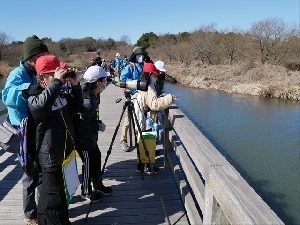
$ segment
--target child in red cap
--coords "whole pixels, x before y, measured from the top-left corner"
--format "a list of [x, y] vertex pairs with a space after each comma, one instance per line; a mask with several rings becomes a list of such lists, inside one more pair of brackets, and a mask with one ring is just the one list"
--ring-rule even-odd
[[60, 68], [60, 61], [53, 55], [46, 55], [38, 58], [36, 62], [36, 70], [38, 75], [38, 79], [42, 88], [39, 94], [30, 96], [28, 100], [28, 105], [33, 119], [37, 126], [36, 131], [37, 148], [38, 156], [37, 154], [38, 163], [42, 171], [42, 184], [41, 197], [38, 203], [38, 224], [72, 224], [69, 220], [68, 206], [66, 200], [65, 189], [62, 171], [62, 165], [65, 157], [69, 155], [74, 148], [74, 143], [73, 138], [74, 134], [72, 122], [73, 116], [83, 104], [81, 87], [78, 81], [78, 74], [73, 78], [66, 78], [70, 81], [72, 88], [72, 96], [60, 96], [61, 90], [67, 79], [63, 78], [67, 71], [66, 69]]
[[[151, 127], [157, 120], [158, 115], [158, 111], [162, 110], [167, 108], [173, 104], [173, 102], [177, 100], [176, 96], [167, 93], [164, 97], [157, 98], [154, 85], [159, 75], [158, 71], [153, 63], [145, 63], [141, 77], [141, 80], [149, 81], [148, 91], [138, 91], [133, 95], [132, 100], [133, 98], [135, 112], [138, 118], [138, 122], [140, 126], [142, 131], [153, 130], [157, 129], [155, 127]], [[145, 172], [149, 173], [152, 172], [151, 168], [149, 163], [147, 163], [145, 168], [143, 163], [138, 163], [137, 172]], [[153, 172], [156, 173], [161, 170], [157, 167], [153, 166]], [[150, 115], [146, 117], [145, 114]]]

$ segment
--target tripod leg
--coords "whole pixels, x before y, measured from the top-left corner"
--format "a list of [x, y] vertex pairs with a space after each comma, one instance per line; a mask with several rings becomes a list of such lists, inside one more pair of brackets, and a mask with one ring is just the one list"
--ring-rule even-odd
[[128, 112], [131, 116], [131, 120], [130, 123], [131, 123], [134, 130], [135, 141], [135, 145], [137, 149], [137, 153], [138, 159], [139, 164], [143, 166], [141, 166], [142, 178], [143, 181], [144, 179], [144, 165], [142, 165], [141, 161], [139, 148], [139, 144], [137, 142], [137, 133], [135, 131], [136, 128], [135, 123], [136, 123], [138, 127], [139, 125], [137, 121], [137, 119], [135, 122], [136, 116], [135, 118], [133, 117], [134, 107], [131, 105], [129, 105], [128, 108], [129, 109]]
[[[120, 126], [120, 124], [122, 120], [125, 110], [128, 105], [129, 104], [125, 102], [119, 121], [116, 127], [108, 150], [107, 153], [104, 164], [100, 173], [100, 174], [99, 178], [97, 182], [96, 189], [97, 190], [100, 183], [101, 182], [104, 171], [108, 158], [111, 153], [111, 150], [117, 134]], [[91, 197], [91, 203], [90, 201], [89, 206], [85, 219], [85, 221], [87, 221], [89, 213], [90, 213], [91, 206], [93, 202], [93, 200], [96, 192], [95, 190]]]
[[129, 114], [130, 110], [130, 106], [128, 106], [128, 114], [127, 113], [128, 117], [129, 129], [128, 127], [129, 131], [129, 146], [132, 146], [132, 122], [131, 124], [132, 119], [132, 115], [130, 112]]

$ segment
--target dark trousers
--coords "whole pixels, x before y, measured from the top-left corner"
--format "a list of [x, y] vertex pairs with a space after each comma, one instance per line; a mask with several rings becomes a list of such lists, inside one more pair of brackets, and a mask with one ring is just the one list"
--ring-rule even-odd
[[31, 219], [36, 219], [37, 217], [37, 206], [35, 198], [35, 194], [37, 194], [37, 200], [39, 199], [41, 188], [42, 179], [42, 175], [41, 173], [33, 176], [34, 177], [30, 177], [24, 173], [22, 177], [23, 193], [23, 209], [25, 217]]
[[101, 154], [100, 150], [97, 145], [94, 150], [90, 151], [77, 151], [80, 156], [83, 164], [82, 169], [82, 181], [81, 188], [82, 194], [91, 194], [92, 189], [91, 186], [91, 181], [95, 189], [99, 179], [100, 179], [99, 186], [102, 184], [101, 169]]
[[51, 172], [42, 168], [42, 185], [41, 196], [43, 196], [39, 199], [38, 208], [38, 225], [68, 225], [72, 223], [69, 220], [69, 214], [64, 187], [64, 183], [62, 171], [62, 166], [54, 170], [52, 168]]

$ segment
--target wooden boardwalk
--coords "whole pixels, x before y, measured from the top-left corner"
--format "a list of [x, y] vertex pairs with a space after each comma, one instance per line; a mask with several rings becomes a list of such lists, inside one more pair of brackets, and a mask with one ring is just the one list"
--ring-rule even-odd
[[[161, 154], [156, 159], [155, 165], [161, 167], [161, 172], [153, 176], [145, 174], [143, 181], [141, 174], [136, 172], [136, 149], [130, 152], [123, 152], [119, 146], [121, 126], [113, 144], [112, 152], [108, 159], [105, 173], [104, 174], [104, 185], [113, 187], [113, 192], [111, 196], [103, 196], [100, 202], [93, 203], [91, 209], [87, 222], [85, 222], [85, 218], [89, 204], [80, 198], [80, 186], [77, 190], [76, 194], [73, 198], [69, 208], [70, 218], [72, 224], [80, 225], [81, 224], [149, 224], [168, 224], [168, 218], [171, 224], [189, 224], [177, 186], [170, 169], [163, 168], [163, 152], [162, 145], [157, 146]], [[22, 195], [22, 186], [21, 182], [22, 172], [16, 155], [0, 151], [0, 224], [11, 225], [23, 224]], [[115, 100], [124, 96], [121, 88], [116, 87], [111, 84], [101, 93], [100, 118], [106, 125], [106, 129], [104, 133], [99, 133], [99, 144], [102, 154], [102, 163], [103, 163], [121, 114], [124, 100], [116, 105]], [[78, 163], [79, 173], [81, 178], [81, 162], [79, 158]]]

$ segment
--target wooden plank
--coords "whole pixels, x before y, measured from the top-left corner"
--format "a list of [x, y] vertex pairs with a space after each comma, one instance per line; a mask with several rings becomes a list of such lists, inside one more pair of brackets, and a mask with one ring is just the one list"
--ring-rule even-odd
[[[173, 173], [178, 187], [180, 191], [182, 200], [188, 216], [190, 224], [201, 225], [202, 223], [202, 219], [195, 204], [195, 202], [192, 196], [191, 191], [182, 172], [178, 163], [177, 157], [175, 152], [169, 151], [168, 156], [168, 160], [170, 164], [171, 169], [173, 169]], [[176, 151], [178, 151], [177, 148]], [[172, 136], [174, 135], [169, 135]]]

